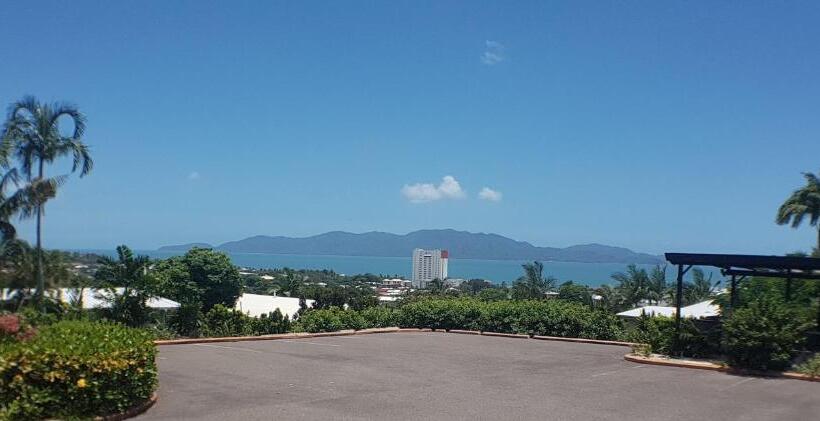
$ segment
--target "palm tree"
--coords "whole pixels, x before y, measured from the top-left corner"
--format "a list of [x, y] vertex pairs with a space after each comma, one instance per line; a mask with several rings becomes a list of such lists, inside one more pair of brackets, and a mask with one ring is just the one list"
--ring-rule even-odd
[[639, 305], [641, 301], [647, 298], [647, 293], [649, 282], [649, 278], [645, 269], [639, 268], [634, 264], [627, 265], [627, 272], [617, 272], [610, 276], [619, 283], [615, 288], [623, 298], [624, 302], [635, 307]]
[[[0, 284], [16, 292], [19, 299], [18, 308], [30, 299], [30, 290], [36, 283], [36, 276], [37, 254], [26, 241], [14, 238], [0, 243]], [[70, 280], [72, 275], [62, 253], [58, 251], [49, 251], [43, 253], [42, 257], [45, 287], [50, 288], [63, 286]]]
[[651, 304], [654, 300], [655, 304], [660, 304], [660, 301], [663, 300], [667, 291], [666, 266], [657, 265], [653, 267], [649, 276], [648, 283], [646, 290], [646, 297]]
[[147, 315], [146, 301], [153, 296], [158, 284], [148, 271], [151, 263], [149, 256], [139, 255], [135, 256], [131, 250], [126, 245], [121, 245], [116, 248], [118, 258], [102, 257], [99, 261], [100, 266], [94, 275], [95, 281], [99, 287], [106, 289], [108, 294], [105, 298], [111, 303], [112, 317], [130, 326], [140, 326], [145, 322]]
[[624, 307], [624, 300], [618, 289], [613, 288], [609, 285], [602, 285], [595, 289], [594, 293], [600, 297], [598, 300], [598, 305], [602, 308], [611, 312], [616, 312], [621, 311]]
[[717, 287], [720, 283], [720, 281], [712, 282], [712, 273], [710, 273], [708, 278], [705, 276], [704, 271], [700, 268], [692, 268], [693, 277], [693, 281], [691, 284], [687, 284], [684, 294], [684, 298], [687, 304], [695, 304], [709, 299], [715, 296]]
[[277, 281], [277, 292], [289, 297], [293, 297], [298, 295], [303, 286], [303, 280], [301, 276], [293, 270], [285, 269], [285, 277]]
[[[73, 105], [59, 103], [51, 104], [41, 103], [32, 96], [27, 96], [11, 105], [3, 131], [3, 151], [12, 155], [19, 161], [20, 170], [35, 190], [42, 193], [31, 197], [36, 219], [37, 289], [36, 300], [42, 301], [44, 290], [42, 239], [42, 222], [45, 202], [56, 193], [56, 185], [46, 183], [45, 172], [45, 165], [50, 164], [59, 158], [69, 155], [73, 157], [72, 172], [80, 171], [81, 177], [89, 173], [94, 165], [87, 146], [82, 141], [86, 120], [83, 114]], [[67, 137], [60, 132], [60, 120], [71, 119], [74, 131]], [[55, 187], [53, 191], [46, 188], [46, 184], [50, 187]]]
[[18, 176], [16, 169], [10, 169], [0, 179], [0, 241], [4, 242], [16, 238], [16, 230], [10, 221], [11, 217], [19, 211], [19, 196], [15, 197], [16, 193], [10, 198], [6, 198], [5, 191], [13, 185], [16, 185]]
[[554, 290], [555, 284], [555, 279], [551, 277], [544, 277], [543, 272], [543, 263], [535, 261], [521, 265], [525, 274], [516, 281], [512, 288], [512, 294], [515, 299], [534, 299], [543, 298], [545, 293]]
[[790, 224], [793, 228], [797, 228], [807, 216], [809, 219], [809, 225], [816, 226], [818, 230], [817, 245], [816, 252], [820, 253], [820, 224], [817, 223], [820, 221], [820, 176], [807, 172], [802, 174], [806, 180], [806, 185], [803, 187], [794, 191], [790, 197], [781, 205], [777, 213], [776, 222], [781, 225]]

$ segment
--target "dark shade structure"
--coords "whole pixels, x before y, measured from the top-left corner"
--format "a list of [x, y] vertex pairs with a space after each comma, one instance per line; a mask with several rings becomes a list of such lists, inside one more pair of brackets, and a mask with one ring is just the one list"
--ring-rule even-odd
[[[730, 276], [731, 281], [730, 294], [730, 305], [733, 309], [737, 304], [737, 283], [749, 276], [756, 276], [786, 279], [786, 299], [790, 299], [791, 289], [791, 279], [820, 280], [820, 258], [788, 256], [776, 256], [724, 254], [665, 253], [666, 260], [672, 264], [678, 266], [676, 304], [676, 335], [677, 343], [680, 343], [681, 313], [683, 289], [683, 276], [694, 266], [709, 266], [719, 268], [724, 276]], [[818, 324], [820, 324], [820, 314], [818, 314]]]

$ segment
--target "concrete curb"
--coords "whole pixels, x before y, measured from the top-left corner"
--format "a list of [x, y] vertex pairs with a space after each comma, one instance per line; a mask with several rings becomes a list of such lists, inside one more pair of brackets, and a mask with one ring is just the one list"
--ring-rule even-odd
[[293, 333], [251, 336], [229, 337], [203, 338], [194, 338], [167, 340], [155, 340], [154, 344], [158, 346], [194, 344], [201, 344], [225, 342], [237, 342], [294, 339], [334, 336], [344, 336], [379, 333], [392, 333], [401, 331], [396, 326], [389, 328], [381, 328], [365, 329], [357, 331], [355, 330], [345, 330], [333, 332], [305, 333]]
[[503, 337], [522, 338], [528, 338], [540, 340], [591, 344], [630, 347], [636, 344], [630, 342], [626, 342], [605, 340], [600, 340], [581, 338], [572, 338], [536, 335], [532, 336], [520, 334], [513, 334], [490, 332], [485, 332], [469, 330], [464, 330], [452, 329], [446, 332], [448, 333], [478, 335]]
[[480, 335], [481, 333], [480, 331], [464, 330], [456, 329], [452, 329], [446, 332], [448, 333], [461, 334], [476, 335]]
[[627, 342], [616, 341], [606, 340], [600, 340], [580, 338], [568, 338], [564, 337], [544, 336], [535, 335], [531, 338], [541, 340], [560, 341], [564, 342], [581, 343], [591, 344], [606, 345], [617, 346], [630, 347], [636, 345], [635, 343]]
[[130, 408], [122, 413], [103, 416], [98, 416], [93, 418], [94, 421], [119, 421], [137, 416], [143, 413], [153, 406], [158, 401], [158, 396], [155, 391], [150, 398], [145, 401]]
[[530, 337], [529, 335], [517, 334], [500, 333], [492, 332], [482, 332], [479, 334], [483, 336], [502, 337], [510, 338], [525, 339], [529, 339]]
[[728, 367], [715, 363], [704, 361], [697, 361], [677, 360], [654, 357], [647, 357], [630, 353], [624, 356], [624, 360], [632, 362], [653, 365], [706, 370], [715, 371], [726, 372], [730, 371]]
[[454, 329], [448, 331], [443, 329], [391, 327], [387, 328], [377, 328], [358, 330], [347, 330], [332, 332], [306, 333], [293, 333], [251, 336], [204, 338], [196, 338], [165, 340], [157, 340], [153, 342], [159, 346], [169, 345], [200, 344], [227, 342], [236, 342], [307, 338], [331, 336], [343, 336], [382, 333], [426, 333], [430, 332], [477, 335], [523, 339], [535, 339], [540, 340], [605, 345], [624, 346], [628, 347], [634, 345], [633, 343], [616, 341], [558, 337], [550, 336], [531, 336], [523, 334], [515, 334]]
[[762, 377], [768, 377], [783, 378], [806, 381], [820, 382], [820, 377], [813, 377], [805, 374], [793, 372], [765, 372], [750, 370], [743, 370], [733, 369], [723, 365], [705, 361], [672, 360], [674, 359], [654, 357], [647, 357], [629, 353], [625, 355], [624, 359], [628, 361], [637, 363], [672, 367], [705, 370], [715, 371], [738, 375], [742, 375]]

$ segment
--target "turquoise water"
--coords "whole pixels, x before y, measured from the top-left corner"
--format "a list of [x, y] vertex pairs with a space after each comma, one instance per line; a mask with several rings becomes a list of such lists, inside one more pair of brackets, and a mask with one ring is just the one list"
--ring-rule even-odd
[[[411, 271], [411, 258], [313, 255], [292, 255], [245, 253], [228, 253], [235, 265], [251, 268], [278, 268], [287, 267], [295, 269], [331, 269], [338, 273], [350, 275], [364, 273], [404, 276], [409, 279]], [[498, 260], [449, 259], [449, 277], [469, 279], [476, 278], [486, 279], [495, 283], [510, 282], [522, 275], [521, 265], [526, 261]], [[626, 270], [626, 264], [610, 263], [544, 262], [544, 274], [555, 278], [560, 282], [572, 280], [577, 283], [585, 284], [593, 287], [612, 282], [611, 277], [613, 273]], [[183, 253], [139, 250], [138, 253], [148, 255], [153, 258], [165, 258]], [[113, 250], [82, 250], [102, 254], [113, 255]], [[670, 266], [666, 271], [670, 281], [675, 275], [674, 267]], [[715, 272], [714, 279], [719, 279], [719, 273]], [[649, 269], [652, 265], [638, 265]]]

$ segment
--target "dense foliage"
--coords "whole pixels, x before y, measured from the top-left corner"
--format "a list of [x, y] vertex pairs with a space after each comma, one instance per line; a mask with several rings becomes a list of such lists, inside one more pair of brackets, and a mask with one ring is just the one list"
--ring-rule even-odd
[[593, 303], [592, 296], [590, 288], [584, 285], [576, 284], [571, 281], [569, 281], [560, 285], [558, 289], [558, 299], [570, 301], [582, 304], [592, 305]]
[[367, 324], [362, 314], [355, 310], [345, 310], [335, 307], [325, 309], [311, 310], [301, 315], [298, 321], [297, 330], [302, 330], [306, 332], [327, 332], [351, 329], [362, 329], [374, 326]]
[[238, 269], [231, 262], [230, 258], [224, 253], [196, 247], [190, 250], [183, 256], [173, 257], [159, 262], [154, 269], [155, 275], [159, 280], [159, 285], [158, 289], [161, 295], [187, 305], [198, 305], [202, 312], [206, 312], [219, 303], [232, 308], [242, 291], [242, 285]]
[[[17, 165], [4, 176], [3, 180], [12, 179], [15, 185], [24, 178], [25, 182], [11, 197], [11, 201], [2, 200], [0, 215], [0, 221], [6, 222], [11, 215], [16, 213], [22, 218], [35, 218], [36, 253], [34, 276], [37, 286], [36, 300], [41, 302], [46, 288], [42, 241], [42, 221], [44, 217], [44, 208], [47, 201], [56, 196], [57, 190], [67, 179], [66, 175], [50, 178], [46, 177], [45, 169], [61, 157], [71, 156], [74, 160], [70, 168], [71, 173], [79, 171], [80, 178], [87, 175], [94, 166], [88, 147], [83, 141], [86, 119], [76, 106], [66, 103], [42, 103], [32, 96], [27, 96], [10, 105], [8, 114], [2, 129], [2, 145], [0, 149], [0, 163], [4, 169], [10, 166], [10, 157], [14, 157]], [[73, 129], [71, 135], [64, 135], [61, 130], [61, 121], [70, 120]], [[15, 240], [8, 230], [9, 224], [3, 224], [3, 240]]]
[[448, 299], [444, 297], [414, 300], [394, 309], [386, 307], [367, 309], [363, 311], [332, 309], [307, 311], [301, 316], [298, 323], [306, 331], [311, 332], [378, 327], [384, 327], [397, 324], [403, 327], [480, 330], [493, 332], [601, 339], [618, 339], [622, 333], [622, 325], [619, 319], [611, 314], [578, 304], [556, 300], [542, 301], [501, 301], [487, 302], [470, 298]]
[[804, 220], [808, 220], [808, 224], [816, 227], [817, 233], [817, 240], [816, 247], [813, 254], [820, 258], [820, 174], [816, 175], [810, 172], [803, 173], [806, 183], [806, 185], [794, 191], [784, 202], [778, 210], [776, 218], [776, 222], [781, 225], [789, 224], [794, 228], [799, 227]]
[[713, 355], [720, 353], [719, 345], [720, 341], [718, 329], [700, 330], [692, 319], [682, 319], [681, 330], [681, 341], [676, 344], [675, 318], [670, 317], [642, 315], [634, 320], [627, 328], [626, 339], [631, 342], [647, 345], [646, 352], [669, 355], [680, 355], [690, 357], [701, 357]]
[[796, 371], [800, 373], [809, 375], [815, 377], [820, 377], [820, 352], [811, 358], [796, 367]]
[[[676, 286], [666, 282], [666, 267], [658, 265], [648, 271], [635, 265], [628, 265], [626, 272], [615, 272], [611, 278], [617, 282], [614, 286], [605, 285], [600, 287], [594, 292], [601, 297], [601, 306], [615, 312], [637, 307], [642, 304], [669, 305], [676, 302]], [[684, 281], [682, 301], [684, 305], [688, 305], [715, 298], [719, 281], [712, 281], [712, 275], [707, 276], [701, 268], [694, 267], [692, 271], [691, 281]]]
[[248, 336], [285, 333], [290, 331], [291, 324], [289, 318], [283, 315], [278, 309], [268, 314], [263, 314], [257, 319], [239, 311], [217, 304], [205, 314], [202, 321], [200, 335], [205, 336], [219, 337], [232, 336]]
[[342, 285], [337, 285], [333, 284], [324, 286], [313, 285], [303, 286], [298, 295], [306, 297], [314, 300], [314, 308], [320, 309], [324, 309], [332, 307], [343, 307], [347, 306], [352, 309], [359, 310], [378, 305], [378, 300], [371, 288], [366, 286]]
[[723, 327], [725, 335], [725, 348], [729, 364], [736, 367], [761, 370], [782, 369], [788, 367], [797, 347], [804, 340], [804, 332], [812, 325], [805, 317], [780, 301], [768, 296], [763, 296], [744, 307], [734, 310], [732, 314], [724, 320]]
[[538, 299], [543, 298], [546, 293], [554, 290], [555, 279], [551, 277], [545, 277], [543, 273], [543, 263], [537, 261], [533, 261], [535, 262], [523, 264], [524, 275], [515, 281], [511, 289], [511, 294], [514, 299]]
[[157, 290], [156, 278], [149, 272], [150, 260], [148, 256], [136, 255], [125, 245], [121, 245], [116, 248], [118, 258], [114, 259], [106, 256], [99, 259], [99, 267], [94, 276], [94, 287], [105, 289], [108, 293], [107, 300], [110, 306], [104, 312], [109, 319], [134, 327], [141, 327], [149, 322], [149, 310], [146, 301], [153, 296]]
[[25, 340], [10, 341], [0, 344], [0, 419], [82, 418], [120, 412], [150, 397], [158, 383], [155, 356], [156, 350], [149, 333], [117, 324], [74, 321], [64, 321], [40, 328], [37, 334]]

